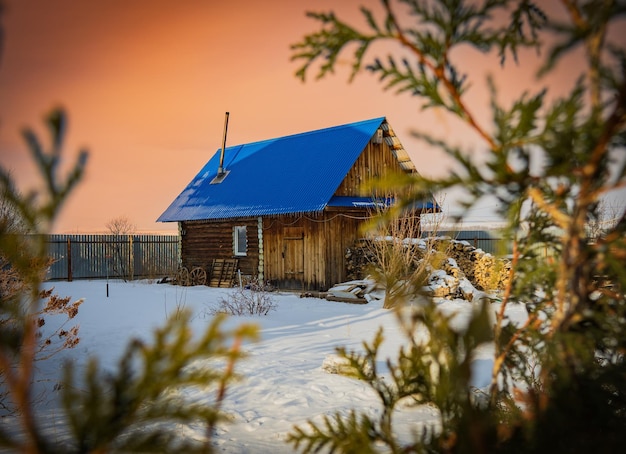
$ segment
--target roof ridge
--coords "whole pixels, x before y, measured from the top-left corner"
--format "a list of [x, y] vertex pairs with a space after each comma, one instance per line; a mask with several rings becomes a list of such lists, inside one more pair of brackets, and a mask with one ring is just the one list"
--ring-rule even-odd
[[[291, 138], [311, 134], [324, 132], [348, 127], [352, 127], [371, 122], [378, 121], [382, 122], [387, 120], [385, 116], [375, 117], [369, 119], [337, 125], [296, 133], [288, 134], [287, 135], [270, 138], [249, 142], [227, 146], [226, 150], [237, 147], [261, 144], [267, 142], [272, 142], [280, 139]], [[221, 147], [217, 149], [221, 151]]]
[[[157, 220], [163, 222], [186, 220], [216, 219], [311, 212], [319, 212], [325, 208], [372, 137], [386, 142], [403, 169], [413, 171], [414, 167], [390, 126], [382, 127], [389, 124], [385, 116], [327, 127], [269, 139], [227, 147], [225, 167], [230, 170], [229, 176], [218, 184], [209, 184], [216, 172], [220, 149], [215, 153]], [[385, 132], [376, 134], [382, 128]]]

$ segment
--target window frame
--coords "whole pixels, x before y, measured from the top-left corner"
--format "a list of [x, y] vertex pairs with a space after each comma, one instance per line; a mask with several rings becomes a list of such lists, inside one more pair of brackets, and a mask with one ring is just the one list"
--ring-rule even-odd
[[[247, 256], [247, 248], [248, 250], [247, 241], [247, 226], [243, 225], [238, 225], [233, 227], [233, 251], [234, 255], [240, 257]], [[243, 251], [242, 248], [241, 239], [240, 237], [242, 233], [245, 240], [243, 246]]]

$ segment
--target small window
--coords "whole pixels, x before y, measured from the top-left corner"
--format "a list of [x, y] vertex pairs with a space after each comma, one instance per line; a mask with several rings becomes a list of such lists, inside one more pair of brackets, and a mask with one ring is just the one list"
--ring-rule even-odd
[[234, 229], [233, 241], [234, 247], [234, 255], [239, 256], [247, 256], [247, 239], [246, 226], [235, 226]]

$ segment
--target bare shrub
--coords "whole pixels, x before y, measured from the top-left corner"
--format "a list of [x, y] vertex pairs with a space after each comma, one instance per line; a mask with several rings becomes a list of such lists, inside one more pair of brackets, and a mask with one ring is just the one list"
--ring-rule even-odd
[[419, 293], [426, 281], [431, 270], [438, 269], [447, 256], [443, 248], [447, 245], [443, 242], [437, 242], [434, 237], [437, 230], [427, 239], [420, 238], [420, 217], [410, 211], [389, 217], [387, 222], [382, 222], [372, 225], [369, 235], [370, 240], [366, 243], [370, 253], [371, 261], [369, 272], [385, 289], [385, 295], [384, 308], [393, 308]]
[[273, 297], [260, 286], [252, 284], [248, 288], [240, 287], [236, 288], [224, 298], [219, 301], [219, 306], [210, 310], [213, 315], [221, 313], [240, 316], [245, 315], [266, 315], [271, 311], [277, 309], [277, 305]]
[[[75, 347], [79, 342], [79, 325], [68, 326], [78, 313], [78, 309], [83, 300], [72, 301], [71, 297], [61, 297], [55, 294], [53, 289], [34, 291], [33, 281], [42, 282], [53, 260], [46, 256], [22, 258], [28, 264], [20, 269], [0, 252], [0, 330], [4, 340], [15, 348], [25, 334], [24, 319], [29, 312], [34, 329], [33, 362], [46, 360], [63, 350]], [[19, 209], [11, 203], [11, 195], [6, 187], [0, 195], [0, 234], [4, 245], [13, 244], [13, 250], [19, 253], [33, 250], [33, 239], [26, 235], [28, 230]], [[24, 366], [17, 361], [15, 354], [11, 354], [2, 359], [0, 369], [0, 410], [4, 415], [19, 413], [19, 408], [10, 394], [11, 381], [16, 381], [19, 368]], [[38, 403], [44, 396], [35, 396], [32, 401]]]
[[134, 273], [131, 259], [132, 253], [132, 245], [131, 238], [136, 232], [136, 226], [126, 216], [119, 216], [107, 222], [106, 227], [110, 234], [114, 236], [114, 240], [110, 242], [107, 254], [109, 258], [111, 266], [111, 270], [114, 276], [121, 278], [125, 281], [132, 279]]
[[188, 310], [187, 307], [186, 298], [187, 294], [186, 289], [183, 288], [182, 292], [178, 293], [178, 290], [176, 291], [175, 306], [174, 310], [170, 313], [167, 307], [167, 298], [164, 302], [165, 316], [166, 319], [173, 318], [177, 320], [181, 318]]
[[[244, 324], [230, 330], [223, 328], [224, 316], [216, 316], [201, 334], [191, 331], [191, 314], [177, 307], [176, 317], [170, 317], [164, 327], [156, 329], [152, 340], [130, 339], [115, 371], [103, 369], [96, 358], [86, 359], [83, 371], [79, 372], [71, 361], [65, 364], [62, 382], [53, 388], [60, 393], [61, 413], [59, 417], [67, 426], [67, 437], [58, 437], [39, 426], [44, 419], [59, 416], [48, 413], [37, 404], [43, 397], [35, 396], [34, 379], [40, 343], [58, 342], [63, 349], [73, 346], [78, 330], [61, 328], [48, 338], [40, 329], [46, 323], [40, 316], [42, 311], [71, 319], [77, 314], [78, 303], [41, 292], [43, 274], [37, 264], [46, 262], [47, 256], [45, 237], [57, 215], [63, 202], [81, 178], [88, 154], [83, 150], [66, 178], [59, 179], [57, 174], [66, 123], [66, 114], [58, 108], [46, 118], [51, 134], [51, 151], [46, 151], [32, 130], [25, 130], [24, 135], [43, 179], [42, 192], [33, 191], [26, 197], [16, 193], [14, 182], [0, 164], [0, 193], [15, 209], [32, 234], [26, 243], [23, 236], [10, 234], [6, 223], [0, 222], [0, 268], [9, 272], [0, 302], [0, 381], [0, 410], [5, 411], [2, 393], [9, 397], [20, 428], [10, 431], [0, 424], [0, 451], [31, 453], [76, 452], [213, 452], [212, 438], [217, 424], [228, 420], [221, 409], [231, 383], [238, 377], [234, 367], [244, 355], [241, 346], [246, 339], [257, 339], [257, 327]], [[217, 391], [200, 405], [191, 405], [179, 392], [201, 384]], [[187, 424], [203, 424], [206, 441], [199, 442], [183, 435]], [[189, 368], [192, 363], [217, 358], [218, 367]]]

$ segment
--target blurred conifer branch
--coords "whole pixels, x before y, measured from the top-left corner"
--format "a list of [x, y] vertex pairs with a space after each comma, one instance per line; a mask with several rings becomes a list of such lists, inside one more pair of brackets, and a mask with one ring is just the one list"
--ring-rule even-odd
[[[241, 343], [257, 338], [257, 327], [244, 324], [230, 331], [223, 328], [224, 317], [215, 317], [200, 336], [194, 336], [190, 326], [190, 314], [184, 311], [169, 320], [166, 326], [156, 331], [151, 344], [136, 339], [130, 342], [114, 374], [100, 369], [97, 358], [91, 358], [83, 376], [79, 376], [71, 365], [67, 366], [60, 392], [70, 437], [59, 445], [48, 440], [38, 425], [36, 403], [33, 393], [34, 366], [38, 354], [43, 351], [39, 342], [47, 343], [47, 338], [40, 339], [38, 333], [47, 313], [65, 313], [71, 320], [76, 314], [81, 301], [75, 302], [41, 291], [47, 260], [44, 234], [48, 232], [63, 205], [83, 176], [88, 154], [83, 149], [65, 176], [60, 176], [64, 138], [68, 121], [63, 110], [57, 108], [46, 118], [51, 144], [47, 150], [32, 129], [25, 129], [23, 135], [43, 181], [42, 187], [22, 196], [7, 169], [0, 168], [0, 187], [3, 205], [18, 220], [21, 230], [7, 230], [13, 223], [1, 222], [0, 249], [1, 263], [19, 277], [21, 284], [9, 295], [1, 294], [0, 365], [4, 374], [3, 383], [22, 423], [23, 437], [0, 427], [0, 445], [21, 452], [104, 452], [113, 451], [136, 452], [210, 452], [215, 424], [226, 419], [220, 410], [229, 386], [237, 377], [234, 366], [243, 357]], [[184, 400], [184, 390], [192, 387], [206, 387], [216, 393], [212, 403], [198, 404]], [[190, 441], [180, 437], [177, 424], [201, 424], [207, 436], [204, 441]], [[65, 330], [62, 326], [54, 333], [64, 339], [63, 348], [70, 348], [78, 342], [76, 329]], [[48, 300], [43, 308], [41, 297]]]
[[[487, 0], [479, 2], [456, 0], [382, 0], [382, 17], [363, 7], [367, 31], [360, 31], [330, 13], [308, 13], [321, 27], [292, 46], [292, 60], [302, 63], [295, 75], [303, 81], [311, 71], [320, 79], [333, 73], [340, 58], [351, 61], [350, 81], [365, 69], [378, 76], [384, 89], [415, 96], [425, 108], [440, 107], [462, 120], [482, 138], [487, 147], [486, 159], [477, 160], [472, 154], [426, 132], [414, 131], [414, 136], [445, 151], [456, 163], [456, 170], [441, 179], [409, 176], [396, 179], [396, 184], [404, 187], [400, 210], [428, 198], [431, 193], [461, 187], [467, 195], [466, 209], [487, 196], [497, 201], [498, 213], [509, 222], [503, 233], [513, 245], [514, 254], [510, 280], [493, 328], [495, 347], [493, 375], [487, 411], [472, 404], [469, 393], [451, 394], [453, 418], [446, 419], [443, 403], [433, 398], [429, 401], [441, 411], [441, 428], [425, 428], [409, 443], [378, 436], [390, 419], [364, 422], [360, 416], [326, 418], [326, 427], [312, 424], [309, 431], [297, 428], [289, 440], [308, 453], [322, 445], [350, 453], [333, 432], [338, 424], [343, 426], [342, 438], [382, 443], [392, 452], [464, 451], [495, 452], [514, 449], [545, 450], [617, 449], [619, 437], [626, 427], [626, 387], [625, 383], [626, 273], [619, 261], [626, 257], [626, 215], [623, 210], [599, 235], [590, 231], [601, 217], [602, 197], [626, 186], [626, 52], [621, 41], [611, 31], [626, 12], [624, 0], [590, 1], [562, 0], [560, 14], [548, 15], [539, 3], [526, 0]], [[548, 99], [549, 88], [520, 93], [508, 108], [499, 101], [495, 80], [486, 80], [490, 91], [491, 124], [479, 124], [466, 95], [471, 86], [461, 65], [451, 56], [463, 51], [496, 54], [503, 65], [509, 56], [520, 65], [520, 49], [541, 49], [538, 78], [548, 74], [572, 53], [583, 57], [578, 80], [564, 97]], [[505, 319], [506, 304], [525, 304], [530, 318], [517, 328]], [[419, 374], [421, 355], [406, 361], [401, 351], [398, 358], [437, 391], [447, 390], [445, 383]], [[461, 388], [468, 389], [467, 369], [436, 358], [437, 367], [447, 367]], [[397, 42], [402, 57], [374, 55], [371, 44], [378, 41]], [[461, 346], [448, 338], [447, 347], [457, 358], [472, 354], [468, 343]], [[421, 322], [430, 331], [443, 319], [426, 308], [430, 318]], [[372, 349], [365, 348], [366, 354], [351, 353], [355, 366], [370, 358]], [[595, 414], [584, 421], [569, 416], [593, 407]], [[393, 410], [392, 401], [381, 395], [382, 416]], [[410, 381], [388, 388], [401, 396]], [[569, 423], [577, 426], [576, 435], [568, 430]], [[409, 343], [415, 333], [405, 332]]]

